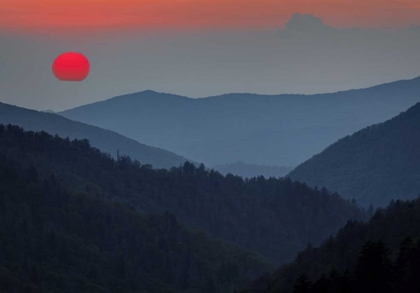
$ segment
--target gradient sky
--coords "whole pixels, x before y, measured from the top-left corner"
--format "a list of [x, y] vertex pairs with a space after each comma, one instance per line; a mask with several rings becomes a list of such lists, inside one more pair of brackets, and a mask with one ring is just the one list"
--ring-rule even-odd
[[200, 27], [205, 28], [222, 28], [237, 27], [248, 28], [277, 26], [285, 23], [293, 12], [308, 13], [315, 14], [331, 25], [336, 26], [387, 27], [403, 27], [412, 24], [419, 24], [420, 14], [420, 0], [367, 0], [363, 1], [347, 0], [58, 0], [2, 0], [0, 11], [0, 27], [9, 30], [14, 29], [30, 31], [38, 30], [89, 29], [98, 28], [102, 29], [153, 28], [170, 29], [179, 28], [188, 29]]
[[[62, 110], [128, 93], [151, 89], [158, 91], [184, 95], [196, 98], [233, 92], [248, 92], [266, 94], [293, 93], [318, 93], [365, 87], [381, 83], [420, 76], [420, 1], [414, 0], [165, 0], [0, 0], [0, 101], [28, 108]], [[87, 79], [80, 83], [57, 82], [51, 71], [51, 65], [55, 57], [64, 51], [80, 51], [90, 59], [91, 72]], [[301, 16], [295, 12], [317, 16]]]

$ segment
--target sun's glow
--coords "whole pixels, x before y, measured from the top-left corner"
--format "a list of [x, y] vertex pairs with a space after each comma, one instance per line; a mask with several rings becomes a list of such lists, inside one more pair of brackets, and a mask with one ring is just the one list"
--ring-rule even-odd
[[130, 28], [143, 29], [149, 28], [164, 29], [222, 28], [263, 27], [278, 27], [283, 25], [293, 12], [312, 13], [324, 19], [328, 24], [336, 26], [386, 27], [406, 27], [415, 20], [420, 20], [420, 2], [416, 0], [371, 0], [365, 1], [343, 0], [320, 0], [316, 1], [308, 0], [59, 0], [3, 0], [0, 9], [0, 30], [42, 30], [47, 31], [73, 29], [126, 29]]

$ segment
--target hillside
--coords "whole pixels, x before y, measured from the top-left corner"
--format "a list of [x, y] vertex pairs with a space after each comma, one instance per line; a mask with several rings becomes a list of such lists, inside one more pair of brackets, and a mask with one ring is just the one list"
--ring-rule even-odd
[[214, 97], [195, 99], [169, 94], [147, 91], [120, 96], [104, 101], [83, 106], [59, 113], [65, 117], [114, 131], [152, 146], [160, 147], [169, 150], [193, 160], [204, 163], [209, 166], [233, 163], [239, 161], [260, 165], [297, 166], [339, 139], [363, 128], [389, 119], [420, 101], [420, 78], [409, 80], [399, 81], [370, 88], [333, 93], [312, 95], [282, 95], [230, 94]]
[[417, 293], [420, 289], [420, 282], [416, 273], [420, 267], [420, 198], [410, 201], [393, 201], [387, 208], [377, 210], [373, 217], [366, 223], [351, 221], [334, 236], [328, 239], [319, 247], [310, 247], [299, 253], [294, 262], [281, 268], [274, 274], [261, 277], [255, 281], [252, 289], [241, 291], [241, 293], [289, 293], [293, 292], [298, 293], [338, 292], [359, 293], [381, 292], [394, 293], [404, 292], [411, 293]]
[[305, 182], [312, 186], [326, 187], [330, 190], [339, 192], [346, 198], [355, 198], [358, 203], [365, 206], [372, 204], [376, 206], [385, 206], [393, 199], [412, 199], [420, 195], [420, 104], [416, 104], [405, 112], [385, 122], [364, 129], [342, 139], [330, 146], [322, 152], [299, 166], [290, 173], [291, 178]]
[[223, 175], [231, 174], [243, 177], [244, 178], [250, 178], [254, 177], [263, 176], [266, 178], [273, 177], [277, 178], [286, 176], [293, 168], [285, 167], [273, 166], [259, 165], [249, 164], [239, 161], [232, 164], [216, 165], [211, 168], [219, 172]]
[[88, 139], [93, 146], [116, 157], [118, 149], [121, 154], [128, 155], [138, 160], [144, 164], [150, 164], [157, 168], [169, 168], [182, 165], [186, 159], [168, 151], [161, 149], [148, 146], [114, 132], [64, 118], [64, 117], [50, 113], [40, 112], [0, 103], [0, 124], [11, 124], [21, 126], [26, 130], [39, 131], [45, 131], [53, 135], [57, 134], [62, 137], [68, 137], [71, 139]]
[[140, 214], [128, 205], [110, 201], [94, 191], [86, 189], [82, 192], [70, 192], [71, 187], [59, 183], [53, 174], [46, 177], [34, 167], [24, 168], [0, 154], [0, 292], [33, 293], [48, 292], [66, 293], [93, 292], [136, 292], [149, 293], [160, 292], [170, 293], [191, 292], [232, 292], [236, 288], [243, 288], [244, 284], [249, 284], [249, 278], [253, 278], [271, 269], [269, 265], [252, 253], [244, 251], [232, 245], [211, 239], [201, 231], [194, 231], [179, 223], [173, 214], [167, 213], [161, 216]]
[[91, 147], [87, 140], [75, 141], [66, 140], [43, 133], [24, 132], [16, 126], [0, 127], [0, 153], [21, 163], [26, 167], [35, 166], [46, 176], [53, 172], [60, 182], [70, 187], [75, 192], [83, 192], [87, 189], [96, 194], [105, 194], [109, 198], [126, 203], [144, 213], [163, 214], [167, 211], [174, 214], [180, 221], [193, 228], [198, 228], [207, 232], [210, 236], [231, 242], [241, 247], [260, 254], [275, 264], [279, 264], [292, 260], [295, 254], [309, 243], [319, 244], [324, 239], [335, 232], [350, 219], [366, 219], [366, 213], [355, 205], [343, 200], [338, 194], [331, 194], [326, 190], [316, 190], [298, 182], [293, 182], [289, 179], [264, 178], [260, 177], [247, 180], [232, 175], [224, 176], [212, 170], [208, 172], [203, 164], [197, 168], [189, 162], [178, 168], [156, 170], [125, 157], [121, 157], [116, 161]]

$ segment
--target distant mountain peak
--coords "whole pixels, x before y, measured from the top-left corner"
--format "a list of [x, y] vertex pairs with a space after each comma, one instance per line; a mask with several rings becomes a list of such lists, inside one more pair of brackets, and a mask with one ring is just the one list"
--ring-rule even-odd
[[241, 161], [261, 165], [296, 166], [339, 139], [367, 126], [387, 120], [419, 102], [420, 94], [420, 83], [416, 81], [404, 81], [358, 90], [353, 90], [336, 93], [309, 95], [266, 95], [233, 93], [216, 97], [194, 99], [172, 94], [160, 93], [151, 90], [134, 93], [60, 112], [65, 117], [114, 131], [150, 145], [165, 149], [210, 166], [225, 164], [231, 162]]
[[[152, 90], [146, 90], [138, 92], [137, 92], [120, 95], [110, 98], [109, 100], [113, 100], [116, 99], [118, 100], [130, 98], [128, 99], [147, 99], [151, 98], [156, 99], [191, 99], [191, 98], [179, 95], [169, 93], [159, 92]], [[101, 102], [96, 102], [98, 103], [103, 102], [105, 101], [99, 101]]]
[[150, 90], [146, 90], [139, 92], [137, 93], [139, 94], [164, 94], [153, 90], [148, 89]]

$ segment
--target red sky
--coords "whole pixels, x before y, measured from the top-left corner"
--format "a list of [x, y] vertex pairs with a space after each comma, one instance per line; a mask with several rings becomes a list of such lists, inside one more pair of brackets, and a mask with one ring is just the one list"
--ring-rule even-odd
[[167, 30], [204, 28], [209, 29], [242, 28], [276, 28], [284, 25], [293, 12], [310, 13], [322, 18], [328, 25], [351, 27], [407, 27], [411, 24], [420, 25], [420, 0], [1, 0], [0, 13], [0, 30], [37, 31], [59, 31], [69, 29], [99, 29], [103, 30], [124, 29], [140, 29], [151, 28]]

